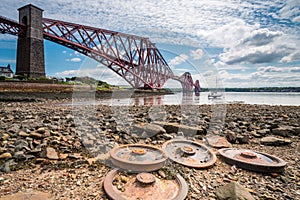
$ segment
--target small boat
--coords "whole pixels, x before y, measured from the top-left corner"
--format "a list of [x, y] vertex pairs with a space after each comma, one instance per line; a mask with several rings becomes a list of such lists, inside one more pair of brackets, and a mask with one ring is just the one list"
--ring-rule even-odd
[[215, 92], [210, 92], [212, 93], [208, 94], [208, 99], [214, 99], [219, 98], [223, 98], [223, 95], [219, 93]]

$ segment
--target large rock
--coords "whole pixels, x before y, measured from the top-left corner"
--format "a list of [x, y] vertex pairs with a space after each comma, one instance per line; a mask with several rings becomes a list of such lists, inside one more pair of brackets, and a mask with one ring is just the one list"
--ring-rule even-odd
[[186, 136], [190, 136], [197, 135], [206, 134], [206, 129], [204, 127], [198, 126], [200, 127], [194, 126], [189, 126], [176, 123], [162, 122], [155, 122], [155, 124], [156, 124], [163, 127], [166, 131], [168, 133], [173, 133], [184, 132], [182, 133]]
[[275, 135], [284, 136], [282, 137], [287, 137], [292, 136], [290, 135], [294, 132], [293, 127], [287, 126], [280, 126], [280, 127], [272, 129], [272, 133]]
[[288, 145], [292, 143], [292, 141], [288, 139], [283, 139], [271, 136], [267, 136], [269, 137], [265, 137], [260, 140], [261, 144], [266, 145], [275, 146], [279, 146]]
[[217, 136], [219, 135], [210, 134], [205, 137], [205, 139], [209, 146], [216, 148], [227, 148], [231, 147], [231, 145], [227, 140], [225, 137]]
[[231, 182], [227, 184], [218, 188], [216, 192], [217, 199], [222, 200], [254, 200], [254, 199], [250, 193], [249, 194], [248, 190], [241, 186], [239, 183], [235, 182]]
[[162, 134], [166, 133], [166, 131], [162, 126], [155, 124], [148, 124], [144, 125], [134, 125], [133, 128], [132, 132], [136, 134], [138, 137], [143, 138], [151, 137], [158, 134]]
[[56, 160], [60, 159], [59, 158], [58, 154], [55, 149], [51, 147], [47, 147], [46, 150], [46, 157], [49, 159]]

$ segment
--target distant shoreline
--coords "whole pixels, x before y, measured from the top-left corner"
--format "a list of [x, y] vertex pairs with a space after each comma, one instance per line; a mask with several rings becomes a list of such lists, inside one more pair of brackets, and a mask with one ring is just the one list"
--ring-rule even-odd
[[[90, 85], [82, 85], [62, 84], [52, 83], [50, 82], [46, 83], [42, 81], [41, 82], [19, 81], [0, 81], [0, 92], [33, 92], [37, 93], [44, 92], [72, 93], [74, 89], [86, 92], [92, 90], [94, 91], [97, 90]], [[217, 88], [219, 89], [211, 88], [202, 88], [200, 92], [208, 92], [212, 91], [227, 92], [300, 92], [300, 87], [250, 87], [248, 88]], [[166, 94], [170, 93], [181, 92], [181, 88], [165, 88], [165, 89], [153, 91], [149, 90], [134, 90], [138, 93], [153, 93]], [[98, 92], [105, 93], [109, 93], [113, 92], [118, 91], [118, 89], [114, 90], [107, 89], [107, 90], [96, 91]], [[129, 91], [134, 89], [120, 89], [120, 91]]]

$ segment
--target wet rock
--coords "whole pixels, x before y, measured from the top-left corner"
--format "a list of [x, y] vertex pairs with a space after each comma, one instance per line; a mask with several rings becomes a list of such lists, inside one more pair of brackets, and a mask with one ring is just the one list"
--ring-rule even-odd
[[276, 128], [272, 129], [272, 133], [275, 135], [277, 135], [285, 137], [289, 137], [291, 134], [292, 132], [293, 134], [293, 128], [289, 126], [283, 126]]
[[13, 157], [18, 160], [26, 160], [26, 157], [23, 151], [18, 151], [16, 152], [15, 152]]
[[11, 172], [11, 168], [15, 166], [16, 166], [17, 163], [13, 161], [15, 160], [13, 159], [11, 159], [9, 160], [3, 164], [0, 168], [0, 170], [6, 173], [7, 173]]
[[237, 140], [239, 143], [240, 144], [248, 144], [250, 139], [248, 135], [239, 135], [238, 137], [237, 135]]
[[264, 136], [268, 134], [270, 131], [269, 129], [260, 129], [262, 130], [258, 130], [255, 132], [261, 136]]
[[255, 200], [249, 192], [242, 186], [238, 183], [233, 181], [225, 185], [218, 188], [216, 192], [217, 199], [222, 200]]
[[271, 136], [267, 136], [269, 137], [265, 137], [260, 140], [260, 143], [264, 145], [277, 146], [279, 146], [288, 145], [292, 143], [292, 141], [288, 139], [283, 139]]
[[53, 121], [59, 121], [60, 120], [60, 116], [54, 116], [53, 119]]
[[19, 132], [19, 126], [18, 125], [14, 125], [10, 127], [7, 131], [8, 132], [13, 134], [17, 134], [15, 133]]
[[235, 143], [236, 141], [236, 137], [237, 139], [235, 132], [231, 131], [227, 131], [225, 134], [225, 138], [231, 143]]
[[201, 127], [189, 126], [176, 123], [162, 122], [155, 122], [155, 124], [156, 124], [163, 127], [166, 131], [168, 133], [173, 133], [184, 132], [182, 133], [186, 136], [193, 136], [197, 134], [206, 134], [206, 130], [205, 128], [200, 126]]
[[170, 134], [166, 133], [161, 136], [166, 140], [170, 140], [173, 139], [173, 136]]
[[59, 158], [58, 154], [54, 148], [50, 147], [49, 147], [47, 148], [46, 149], [46, 157], [49, 159], [58, 160]]
[[147, 124], [145, 125], [134, 125], [133, 129], [134, 129], [133, 131], [138, 137], [143, 138], [151, 137], [158, 134], [162, 134], [166, 133], [166, 130], [162, 127], [158, 125], [154, 124]]

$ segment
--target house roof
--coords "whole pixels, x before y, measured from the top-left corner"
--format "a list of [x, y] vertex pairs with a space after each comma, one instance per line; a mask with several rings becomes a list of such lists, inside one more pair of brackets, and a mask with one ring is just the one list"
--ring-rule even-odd
[[9, 68], [11, 67], [6, 67], [0, 66], [0, 72], [5, 73], [13, 73], [13, 71]]

